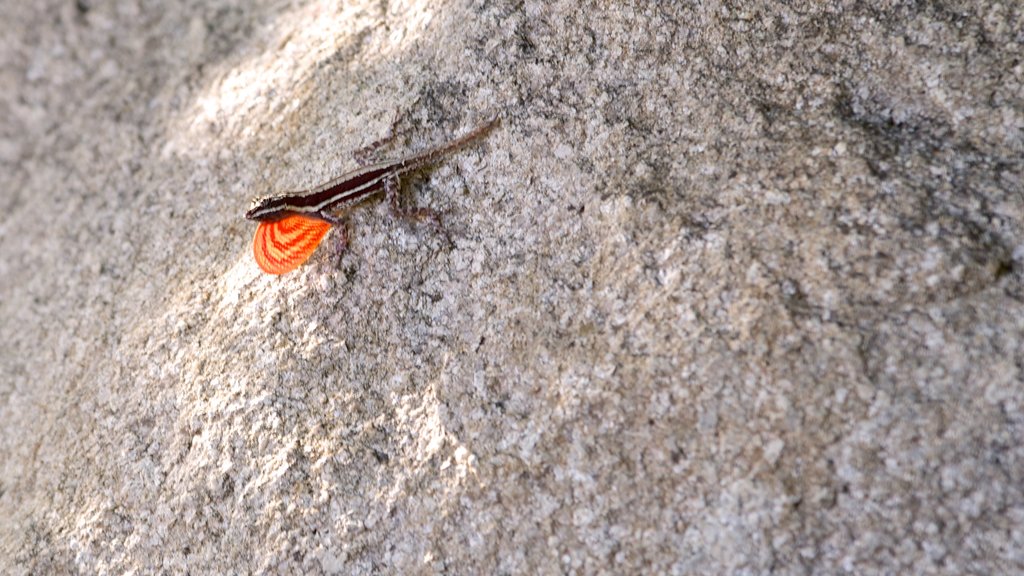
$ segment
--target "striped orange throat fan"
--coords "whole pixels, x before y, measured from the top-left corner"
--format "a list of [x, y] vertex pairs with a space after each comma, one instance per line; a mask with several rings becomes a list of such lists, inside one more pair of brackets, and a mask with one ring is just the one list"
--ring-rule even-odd
[[291, 271], [303, 264], [313, 253], [331, 227], [331, 224], [323, 220], [300, 215], [291, 215], [276, 221], [264, 221], [259, 224], [253, 240], [253, 249], [256, 262], [264, 272], [277, 275]]
[[[421, 219], [425, 216], [436, 218], [429, 209], [402, 210], [398, 205], [398, 186], [399, 176], [425, 167], [482, 137], [498, 123], [498, 117], [477, 127], [465, 135], [435, 148], [404, 158], [382, 162], [360, 168], [307, 191], [293, 192], [256, 199], [246, 214], [247, 219], [260, 222], [252, 244], [256, 261], [263, 271], [272, 274], [283, 274], [297, 268], [309, 258], [332, 226], [343, 226], [344, 222], [335, 212], [347, 209], [383, 191], [389, 199], [392, 213], [410, 219]], [[342, 249], [348, 243], [343, 227], [341, 241]]]

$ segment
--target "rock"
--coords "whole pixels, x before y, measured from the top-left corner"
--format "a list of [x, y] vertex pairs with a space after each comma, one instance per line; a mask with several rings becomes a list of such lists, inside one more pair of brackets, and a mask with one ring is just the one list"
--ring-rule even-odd
[[[241, 3], [217, 0], [197, 6], [49, 1], [6, 6], [0, 59], [0, 573], [817, 573], [1010, 573], [1024, 571], [1024, 306], [1024, 88], [1024, 11], [1011, 2], [713, 2]], [[304, 267], [278, 278], [260, 274], [250, 254], [254, 225], [241, 218], [251, 197], [315, 185], [356, 166], [352, 152], [395, 131], [382, 156], [418, 151], [464, 132], [496, 112], [503, 124], [485, 140], [404, 183], [405, 200], [442, 212], [444, 230], [398, 222], [378, 203], [351, 213], [349, 250], [341, 255], [331, 235]]]

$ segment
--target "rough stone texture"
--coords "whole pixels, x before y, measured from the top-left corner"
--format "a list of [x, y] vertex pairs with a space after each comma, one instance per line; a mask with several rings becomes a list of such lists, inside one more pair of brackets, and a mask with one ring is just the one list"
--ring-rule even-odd
[[[1024, 571], [1024, 17], [1020, 3], [989, 0], [731, 2], [279, 1], [6, 1], [0, 28], [0, 573], [86, 573], [919, 573], [1004, 573]], [[249, 256], [253, 226], [240, 217], [253, 196], [317, 183], [355, 165], [350, 152], [382, 136], [398, 111], [406, 111], [393, 154], [438, 143], [500, 110], [505, 121], [487, 140], [405, 185], [410, 200], [444, 211], [449, 236], [395, 222], [380, 203], [355, 213], [349, 252], [327, 243], [301, 271], [281, 277], [262, 276]]]

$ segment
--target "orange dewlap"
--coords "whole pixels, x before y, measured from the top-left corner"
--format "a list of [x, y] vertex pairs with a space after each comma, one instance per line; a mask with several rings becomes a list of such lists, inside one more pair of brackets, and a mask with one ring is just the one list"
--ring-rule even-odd
[[292, 215], [276, 221], [260, 223], [256, 231], [253, 243], [254, 255], [257, 263], [264, 272], [271, 274], [284, 274], [300, 266], [311, 256], [330, 228], [330, 224], [319, 219], [298, 215]]

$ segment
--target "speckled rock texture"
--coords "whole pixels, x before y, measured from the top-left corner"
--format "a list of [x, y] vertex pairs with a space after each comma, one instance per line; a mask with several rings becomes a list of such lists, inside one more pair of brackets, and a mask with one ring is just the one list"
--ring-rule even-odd
[[[1021, 573], [1024, 561], [1024, 7], [1005, 1], [586, 2], [556, 1], [6, 0], [0, 23], [0, 573], [7, 574], [872, 574]], [[443, 231], [394, 220], [380, 201], [353, 213], [347, 252], [331, 239], [300, 270], [277, 278], [260, 273], [250, 255], [254, 225], [241, 218], [251, 197], [315, 185], [357, 165], [352, 152], [398, 128], [381, 157], [423, 149], [464, 132], [496, 112], [503, 122], [487, 139], [402, 184], [405, 200], [443, 213]]]

